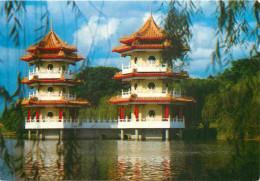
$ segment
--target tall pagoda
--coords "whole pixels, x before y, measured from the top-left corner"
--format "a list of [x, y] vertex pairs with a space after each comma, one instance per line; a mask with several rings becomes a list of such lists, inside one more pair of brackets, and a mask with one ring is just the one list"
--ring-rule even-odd
[[[84, 100], [79, 99], [74, 95], [70, 93], [70, 88], [81, 82], [80, 80], [76, 80], [74, 73], [69, 70], [69, 65], [75, 65], [77, 61], [83, 60], [82, 56], [76, 53], [77, 51], [76, 47], [68, 44], [59, 38], [57, 34], [51, 28], [50, 32], [39, 42], [34, 45], [29, 46], [27, 50], [28, 54], [22, 56], [20, 60], [28, 62], [29, 66], [34, 66], [33, 70], [29, 71], [29, 76], [22, 79], [22, 84], [26, 84], [30, 89], [34, 89], [34, 91], [29, 93], [29, 98], [23, 99], [21, 105], [27, 108], [28, 112], [28, 115], [25, 122], [25, 128], [29, 130], [29, 138], [31, 134], [31, 130], [35, 130], [41, 136], [47, 136], [51, 137], [62, 136], [64, 128], [73, 128], [72, 124], [63, 124], [68, 123], [78, 124], [78, 111], [80, 107], [89, 105], [89, 102]], [[31, 109], [35, 110], [33, 115]]]
[[[118, 79], [130, 83], [130, 87], [129, 90], [123, 90], [120, 96], [112, 97], [109, 101], [109, 103], [120, 105], [120, 115], [118, 124], [121, 131], [121, 139], [123, 139], [125, 135], [133, 134], [136, 139], [160, 136], [169, 139], [170, 131], [174, 128], [185, 128], [185, 115], [188, 111], [186, 106], [195, 102], [193, 98], [182, 95], [180, 87], [178, 90], [170, 87], [183, 78], [188, 78], [189, 76], [186, 72], [177, 67], [171, 67], [168, 63], [163, 63], [162, 54], [165, 48], [171, 46], [166, 34], [155, 22], [150, 12], [150, 16], [143, 26], [136, 32], [128, 36], [123, 36], [120, 40], [121, 45], [114, 48], [112, 52], [120, 53], [122, 57], [129, 56], [130, 58], [130, 64], [126, 66], [122, 66], [122, 71], [115, 74], [114, 79]], [[124, 106], [131, 105], [131, 117], [124, 116]]]

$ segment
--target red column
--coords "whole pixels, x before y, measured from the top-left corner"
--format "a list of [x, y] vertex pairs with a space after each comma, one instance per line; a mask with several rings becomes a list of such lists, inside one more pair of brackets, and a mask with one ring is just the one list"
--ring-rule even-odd
[[122, 105], [120, 108], [120, 119], [124, 119], [124, 109]]
[[28, 120], [30, 120], [31, 116], [31, 112], [29, 108], [28, 110]]
[[165, 118], [168, 119], [169, 117], [169, 105], [166, 105], [165, 108]]
[[63, 111], [64, 110], [60, 109], [59, 119], [60, 123], [63, 115]]
[[76, 109], [74, 109], [74, 121], [76, 121], [77, 117]]
[[139, 115], [138, 107], [139, 106], [135, 105], [135, 113], [136, 121], [138, 121]]
[[37, 109], [36, 112], [36, 121], [39, 122], [39, 109]]
[[180, 105], [179, 112], [179, 119], [182, 119], [182, 107]]

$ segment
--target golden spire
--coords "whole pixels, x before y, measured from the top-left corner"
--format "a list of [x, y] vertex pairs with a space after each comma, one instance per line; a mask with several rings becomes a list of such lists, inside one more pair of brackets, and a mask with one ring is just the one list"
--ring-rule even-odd
[[51, 31], [53, 31], [53, 27], [52, 20], [51, 18]]
[[152, 8], [150, 3], [150, 17], [152, 17]]

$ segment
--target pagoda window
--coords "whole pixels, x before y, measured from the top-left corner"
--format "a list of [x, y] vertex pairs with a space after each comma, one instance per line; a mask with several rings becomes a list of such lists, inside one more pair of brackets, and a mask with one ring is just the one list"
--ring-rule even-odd
[[62, 67], [63, 72], [64, 71], [66, 71], [66, 66], [64, 64]]
[[136, 84], [135, 82], [134, 89], [137, 90], [138, 84], [137, 86], [137, 82]]
[[155, 84], [152, 82], [151, 81], [148, 85], [148, 88], [151, 90], [155, 89]]
[[66, 113], [64, 111], [62, 115], [65, 119], [66, 117]]
[[53, 117], [53, 113], [52, 112], [48, 112], [47, 115], [47, 117], [52, 118]]
[[62, 93], [66, 93], [66, 88], [64, 86], [62, 91], [64, 92]]
[[148, 113], [149, 117], [155, 117], [155, 111], [154, 110], [150, 110]]
[[49, 70], [53, 70], [53, 65], [52, 64], [48, 64], [47, 69]]
[[134, 59], [134, 63], [137, 64], [138, 60], [136, 56]]
[[154, 56], [150, 56], [148, 59], [150, 63], [150, 64], [154, 64], [156, 59]]
[[53, 87], [48, 87], [47, 91], [49, 92], [53, 92], [54, 91]]
[[166, 84], [166, 88], [167, 90], [169, 86], [167, 82]]

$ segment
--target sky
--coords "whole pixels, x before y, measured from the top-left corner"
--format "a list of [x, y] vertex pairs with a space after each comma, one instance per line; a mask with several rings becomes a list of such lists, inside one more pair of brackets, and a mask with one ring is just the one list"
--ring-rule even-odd
[[[119, 41], [121, 37], [136, 32], [144, 23], [148, 19], [150, 12], [150, 5], [152, 8], [152, 14], [154, 19], [159, 26], [163, 29], [163, 21], [169, 8], [167, 1], [76, 1], [77, 7], [82, 14], [76, 18], [76, 9], [72, 10], [72, 5], [64, 1], [25, 1], [26, 13], [22, 12], [17, 15], [17, 19], [21, 22], [20, 37], [20, 46], [16, 48], [13, 40], [8, 36], [14, 22], [6, 23], [6, 17], [2, 10], [4, 6], [4, 2], [0, 1], [0, 50], [2, 62], [0, 64], [0, 86], [4, 86], [12, 94], [17, 87], [17, 76], [20, 71], [23, 77], [28, 76], [28, 71], [34, 67], [28, 67], [26, 62], [19, 60], [29, 46], [38, 42], [37, 37], [44, 34], [44, 30], [36, 31], [34, 30], [45, 24], [46, 16], [41, 21], [41, 16], [47, 11], [52, 22], [54, 30], [60, 38], [68, 43], [77, 47], [78, 53], [89, 60], [88, 66], [115, 66], [121, 69], [122, 65], [129, 65], [129, 57], [123, 58], [120, 54], [111, 52], [114, 46], [120, 45]], [[190, 66], [185, 68], [188, 72], [191, 78], [206, 78], [209, 74], [217, 75], [211, 68], [207, 69], [211, 62], [211, 54], [215, 46], [215, 33], [217, 25], [216, 18], [214, 14], [216, 2], [212, 1], [195, 1], [196, 7], [201, 7], [202, 13], [195, 14], [191, 17], [192, 23], [191, 30], [193, 35], [190, 44], [191, 50], [189, 54], [190, 62]], [[250, 46], [254, 40], [247, 46], [237, 46], [233, 48], [233, 59], [248, 57]], [[254, 26], [256, 23], [253, 17], [253, 9], [243, 16], [248, 20], [249, 24]], [[24, 97], [28, 97], [28, 91], [25, 87]], [[82, 63], [78, 63], [75, 69], [79, 69]], [[3, 104], [1, 104], [0, 111], [3, 107]], [[223, 71], [223, 68], [218, 71]]]

